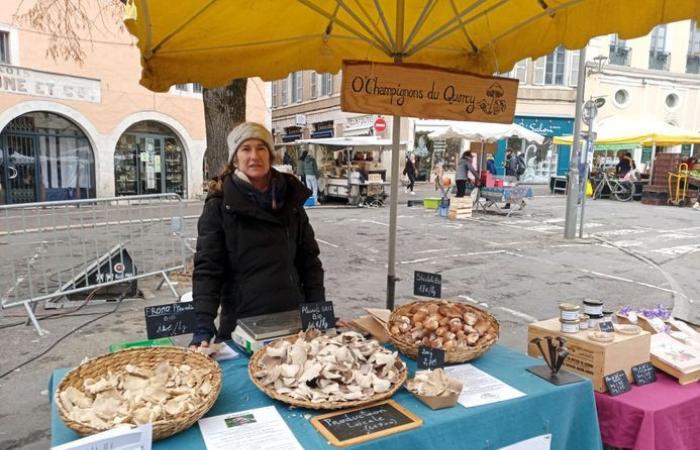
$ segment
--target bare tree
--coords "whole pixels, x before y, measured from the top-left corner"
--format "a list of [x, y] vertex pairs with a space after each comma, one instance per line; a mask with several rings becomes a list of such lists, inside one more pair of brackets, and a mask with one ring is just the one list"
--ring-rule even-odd
[[[82, 65], [86, 57], [84, 44], [93, 44], [93, 35], [98, 32], [104, 34], [115, 34], [115, 30], [123, 31], [123, 19], [124, 6], [121, 0], [38, 0], [25, 12], [14, 16], [15, 21], [47, 34], [51, 38], [45, 54], [54, 59], [71, 60]], [[244, 121], [246, 117], [246, 94], [247, 78], [234, 80], [226, 87], [204, 88], [203, 95], [207, 148], [205, 155], [208, 171], [211, 176], [219, 175], [227, 162], [227, 154], [226, 137], [234, 126]], [[22, 8], [24, 1], [18, 7], [17, 12]]]

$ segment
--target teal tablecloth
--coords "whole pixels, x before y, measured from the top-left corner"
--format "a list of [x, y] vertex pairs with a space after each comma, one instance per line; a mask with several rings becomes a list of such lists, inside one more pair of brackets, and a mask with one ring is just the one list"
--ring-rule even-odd
[[[436, 449], [485, 449], [494, 450], [539, 435], [552, 433], [552, 450], [598, 450], [602, 448], [592, 385], [589, 380], [574, 384], [556, 387], [524, 370], [529, 366], [542, 364], [540, 360], [534, 359], [496, 345], [485, 355], [474, 362], [475, 366], [527, 394], [523, 397], [503, 402], [467, 409], [458, 404], [452, 408], [433, 411], [402, 388], [392, 398], [424, 420], [423, 427], [360, 444], [352, 448], [372, 449], [419, 448], [423, 450]], [[303, 447], [307, 449], [332, 448], [313, 427], [306, 416], [316, 414], [312, 411], [287, 407], [285, 404], [272, 400], [256, 388], [249, 380], [247, 370], [248, 359], [244, 357], [222, 362], [223, 386], [219, 398], [207, 415], [212, 416], [274, 404]], [[189, 429], [165, 440], [154, 443], [153, 449], [205, 449], [198, 426]], [[55, 404], [51, 404], [52, 445], [58, 445], [80, 437], [65, 426], [58, 416]], [[68, 369], [56, 369], [50, 379], [51, 400], [55, 388]], [[406, 359], [411, 377], [415, 370], [415, 362]]]

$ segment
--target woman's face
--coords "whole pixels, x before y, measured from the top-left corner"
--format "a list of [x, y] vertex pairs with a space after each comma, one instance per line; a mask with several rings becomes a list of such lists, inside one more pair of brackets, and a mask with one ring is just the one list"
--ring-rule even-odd
[[270, 171], [271, 166], [270, 159], [270, 152], [264, 142], [258, 139], [248, 139], [241, 144], [237, 151], [234, 163], [237, 169], [242, 171], [250, 180], [259, 179], [267, 176]]

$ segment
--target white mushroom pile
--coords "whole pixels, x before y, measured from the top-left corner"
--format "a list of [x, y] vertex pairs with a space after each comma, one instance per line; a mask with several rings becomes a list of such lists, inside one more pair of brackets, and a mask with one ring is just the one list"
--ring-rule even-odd
[[389, 323], [389, 330], [391, 334], [413, 344], [439, 348], [449, 351], [476, 346], [491, 344], [498, 339], [497, 330], [484, 312], [465, 304], [442, 301], [438, 303], [417, 303], [408, 310], [406, 315], [399, 316]]
[[460, 393], [462, 389], [462, 382], [448, 377], [444, 369], [438, 369], [434, 370], [416, 371], [415, 378], [411, 379], [406, 382], [406, 388], [411, 392], [418, 395], [433, 397], [449, 395], [456, 393]]
[[262, 384], [294, 399], [309, 401], [313, 403], [366, 400], [377, 394], [384, 393], [390, 390], [392, 386], [402, 381], [402, 371], [406, 368], [395, 352], [391, 352], [382, 347], [374, 340], [366, 340], [361, 334], [354, 332], [345, 332], [334, 336], [320, 335], [316, 332], [301, 332], [295, 342], [284, 340], [278, 340], [267, 346], [253, 371], [254, 375]]
[[192, 368], [188, 365], [171, 365], [165, 360], [156, 365], [152, 370], [128, 364], [123, 369], [121, 373], [108, 372], [106, 376], [97, 379], [89, 378], [83, 380], [83, 390], [70, 386], [60, 392], [59, 399], [72, 420], [100, 429], [108, 429], [121, 424], [139, 425], [160, 420], [166, 420], [194, 410], [206, 401], [207, 397], [212, 391], [212, 372], [205, 368]]

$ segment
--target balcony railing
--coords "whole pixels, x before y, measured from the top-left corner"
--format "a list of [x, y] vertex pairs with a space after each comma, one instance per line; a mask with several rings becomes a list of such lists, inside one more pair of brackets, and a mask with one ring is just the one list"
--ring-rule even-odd
[[668, 71], [670, 63], [670, 53], [651, 50], [649, 58], [649, 69], [656, 70], [661, 70]]
[[610, 45], [609, 64], [625, 66], [629, 66], [631, 59], [631, 48], [625, 46], [615, 45]]
[[700, 74], [700, 54], [688, 54], [687, 57], [686, 69], [686, 73], [696, 74]]

